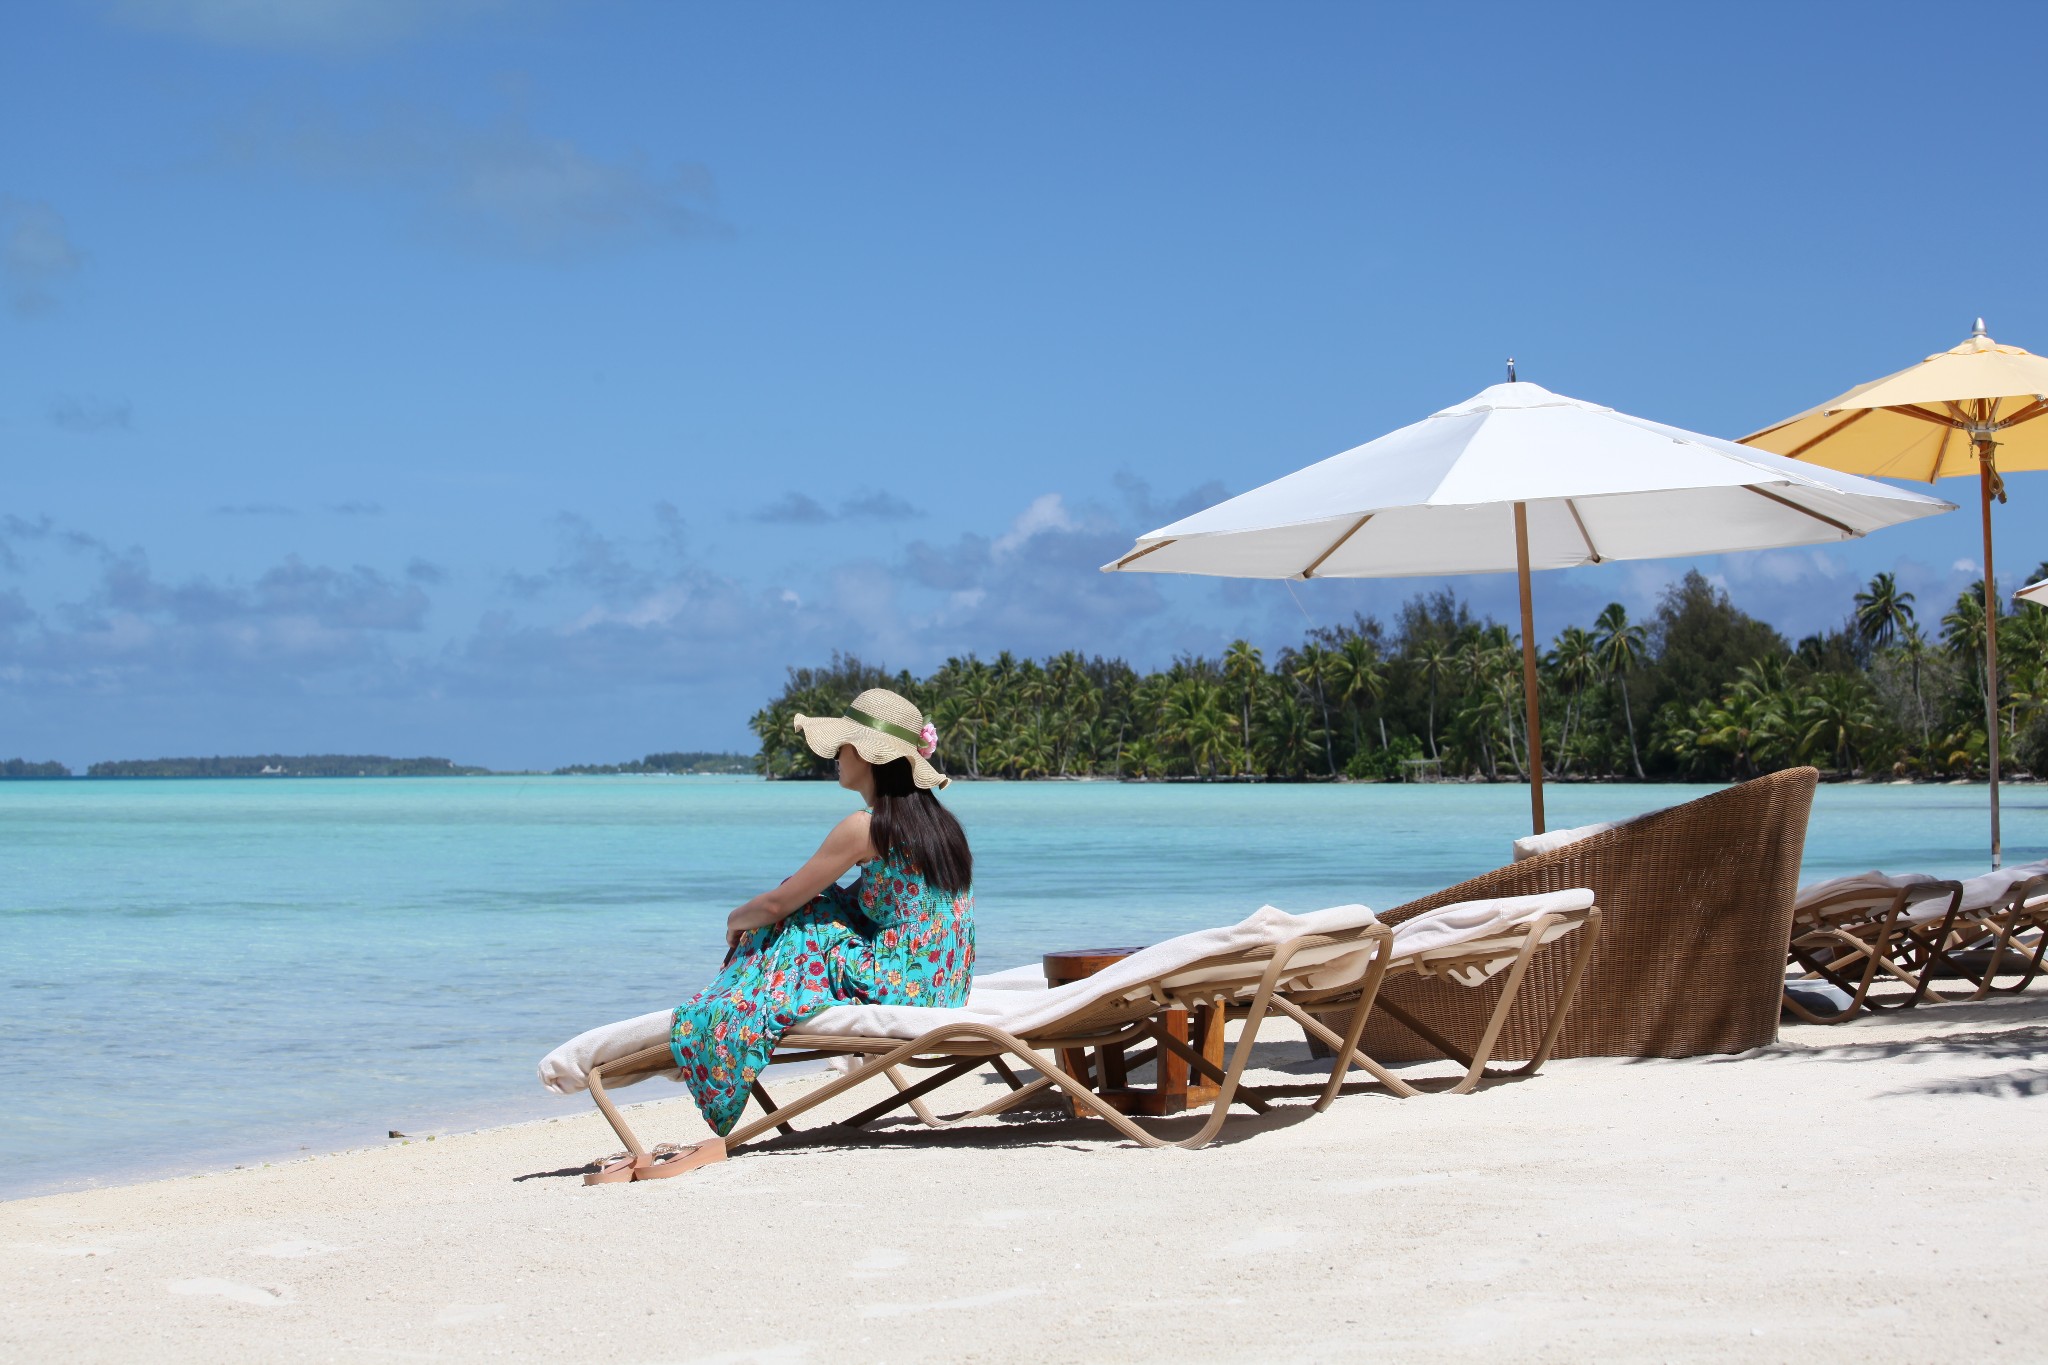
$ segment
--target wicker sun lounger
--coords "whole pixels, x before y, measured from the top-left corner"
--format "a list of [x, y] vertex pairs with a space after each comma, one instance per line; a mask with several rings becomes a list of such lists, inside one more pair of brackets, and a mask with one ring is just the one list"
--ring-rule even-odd
[[[1535, 955], [1495, 1040], [1494, 1052], [1503, 1059], [1535, 1058], [1549, 1038], [1554, 1056], [1676, 1057], [1747, 1051], [1776, 1038], [1792, 909], [1817, 771], [1797, 768], [1768, 775], [1626, 823], [1494, 871], [1381, 915], [1390, 926], [1454, 901], [1586, 887], [1592, 890], [1604, 915], [1599, 945], [1583, 972], [1576, 1005], [1553, 1036], [1550, 1024], [1575, 962], [1570, 943], [1554, 944]], [[1442, 1049], [1403, 1020], [1404, 1015], [1466, 1052], [1475, 1052], [1505, 991], [1499, 979], [1473, 990], [1419, 975], [1388, 980], [1364, 1033], [1362, 1050], [1386, 1063], [1428, 1058]]]
[[[851, 1069], [779, 1106], [757, 1080], [751, 1090], [763, 1113], [735, 1128], [724, 1140], [720, 1155], [773, 1129], [793, 1134], [792, 1118], [877, 1077], [888, 1078], [895, 1092], [840, 1124], [855, 1129], [907, 1105], [927, 1127], [949, 1127], [1000, 1112], [1052, 1087], [1063, 1093], [1078, 1112], [1102, 1119], [1122, 1136], [1144, 1147], [1201, 1147], [1216, 1137], [1233, 1103], [1264, 1113], [1270, 1099], [1299, 1092], [1294, 1086], [1252, 1087], [1241, 1080], [1263, 1021], [1277, 1011], [1327, 1043], [1338, 1058], [1313, 1107], [1319, 1112], [1334, 1102], [1350, 1069], [1360, 1066], [1396, 1096], [1418, 1092], [1357, 1046], [1384, 977], [1397, 958], [1393, 932], [1364, 912], [1364, 923], [1317, 928], [1275, 941], [1190, 960], [1173, 952], [1177, 939], [1134, 955], [1096, 977], [1051, 991], [1017, 992], [1027, 1023], [1011, 1028], [954, 1011], [863, 1005], [829, 1010], [783, 1037], [775, 1062], [852, 1059]], [[1399, 958], [1402, 972], [1462, 972], [1477, 979], [1506, 971], [1517, 984], [1542, 944], [1598, 918], [1587, 892], [1499, 903], [1464, 925], [1448, 920], [1433, 933], [1410, 931], [1415, 950]], [[1055, 1060], [1063, 1051], [1120, 1050], [1134, 1046], [1168, 1049], [1219, 1087], [1199, 1130], [1178, 1140], [1162, 1137], [1115, 1109]], [[669, 1172], [663, 1159], [649, 1154], [609, 1095], [608, 1088], [673, 1070], [674, 1059], [663, 1042], [589, 1066], [581, 1078], [628, 1153], [586, 1181], [656, 1178]], [[1163, 1010], [1220, 1007], [1241, 1027], [1220, 1068], [1163, 1027]], [[986, 1064], [995, 1068], [1009, 1089], [968, 1113], [940, 1119], [923, 1104], [924, 1095]], [[1341, 1035], [1316, 1017], [1336, 1006], [1350, 1017]], [[932, 1075], [910, 1084], [899, 1067], [927, 1068]], [[1157, 1051], [1124, 1058], [1129, 1070], [1156, 1058]], [[1026, 1082], [1007, 1064], [1012, 1060], [1038, 1075]], [[575, 1085], [558, 1072], [548, 1083], [559, 1090]], [[1475, 1081], [1487, 1058], [1473, 1058]]]

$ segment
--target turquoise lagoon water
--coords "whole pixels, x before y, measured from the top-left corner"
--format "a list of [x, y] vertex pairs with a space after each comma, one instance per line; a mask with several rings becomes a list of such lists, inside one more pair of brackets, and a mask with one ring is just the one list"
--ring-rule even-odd
[[[726, 910], [794, 869], [852, 798], [828, 784], [769, 784], [745, 778], [588, 778], [0, 783], [0, 1197], [380, 1142], [389, 1129], [423, 1133], [584, 1109], [588, 1099], [542, 1092], [532, 1066], [548, 1048], [586, 1027], [673, 1004], [716, 969]], [[1356, 900], [1384, 908], [1501, 864], [1527, 821], [1526, 789], [1516, 786], [1248, 786], [957, 783], [945, 797], [967, 826], [977, 855], [977, 916], [982, 968], [1015, 966], [1050, 948], [1135, 943], [1239, 917], [1266, 902], [1296, 911]], [[1807, 877], [1882, 867], [1969, 875], [1985, 868], [1983, 788], [1833, 786], [1821, 788], [1807, 845]], [[1549, 790], [1553, 827], [1619, 817], [1691, 798], [1706, 788], [1568, 785]], [[2048, 788], [2015, 787], [2005, 797], [2009, 862], [2048, 852]]]

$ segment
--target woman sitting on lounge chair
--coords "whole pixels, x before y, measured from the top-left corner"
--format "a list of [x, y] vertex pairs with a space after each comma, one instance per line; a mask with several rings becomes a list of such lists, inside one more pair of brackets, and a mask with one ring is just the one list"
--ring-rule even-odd
[[[728, 958], [713, 983], [675, 1009], [670, 1048], [705, 1121], [722, 1139], [736, 1124], [755, 1080], [786, 1031], [813, 1014], [840, 1003], [953, 1007], [965, 1003], [974, 956], [970, 851], [961, 827], [931, 792], [949, 781], [929, 763], [937, 735], [914, 705], [891, 691], [872, 689], [861, 694], [840, 718], [795, 717], [795, 726], [817, 755], [836, 758], [840, 785], [859, 794], [868, 808], [842, 819], [798, 872], [732, 911], [727, 922]], [[715, 1140], [683, 1154], [678, 1166], [700, 1165], [723, 1156], [723, 1142]], [[850, 888], [840, 888], [837, 879], [858, 863], [862, 875]]]

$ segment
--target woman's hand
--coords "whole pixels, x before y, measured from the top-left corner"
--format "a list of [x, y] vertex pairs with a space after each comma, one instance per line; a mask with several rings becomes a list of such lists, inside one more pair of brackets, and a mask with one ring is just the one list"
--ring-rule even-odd
[[757, 895], [728, 914], [725, 941], [733, 947], [747, 931], [775, 924], [809, 903], [851, 867], [875, 855], [868, 844], [868, 815], [864, 811], [844, 818], [798, 872], [785, 879], [774, 890]]

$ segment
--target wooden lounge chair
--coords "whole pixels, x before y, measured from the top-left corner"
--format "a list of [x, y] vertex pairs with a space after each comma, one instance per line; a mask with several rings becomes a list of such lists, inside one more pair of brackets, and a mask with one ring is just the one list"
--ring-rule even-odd
[[[1899, 957], [1920, 983], [1914, 1003], [1927, 994], [1945, 1003], [1962, 1003], [2025, 990], [2043, 970], [2048, 951], [2048, 859], [1973, 878], [1958, 885], [1955, 903], [1943, 917], [1922, 917], [1901, 927]], [[1932, 989], [1936, 979], [1963, 980], [1972, 988], [1959, 995]], [[2018, 976], [2018, 981], [2002, 986], [1995, 983], [2000, 976]]]
[[[1929, 987], [1922, 965], [1949, 938], [1963, 890], [1959, 883], [1917, 874], [1891, 876], [1876, 871], [1827, 880], [1802, 888], [1794, 904], [1788, 950], [1789, 964], [1803, 974], [1786, 983], [1782, 1007], [1797, 1018], [1820, 1025], [1847, 1022], [1865, 1010], [1903, 1009], [1919, 1003]], [[1814, 1009], [1810, 993], [1797, 989], [1800, 982], [1825, 982], [1847, 997], [1847, 1003], [1834, 1011]], [[1872, 988], [1882, 980], [1899, 982], [1909, 989], [1905, 998], [1872, 995]]]
[[[927, 1127], [948, 1127], [995, 1114], [1055, 1086], [1078, 1111], [1100, 1119], [1140, 1146], [1196, 1148], [1214, 1139], [1234, 1102], [1264, 1113], [1269, 1099], [1296, 1092], [1291, 1087], [1249, 1087], [1241, 1081], [1263, 1020], [1277, 1010], [1329, 1044], [1337, 1058], [1314, 1106], [1320, 1112], [1338, 1096], [1348, 1071], [1360, 1066], [1396, 1096], [1418, 1092], [1357, 1047], [1394, 954], [1394, 933], [1358, 906], [1348, 922], [1332, 910], [1298, 919], [1302, 933], [1191, 959], [1186, 946], [1195, 934], [1144, 950], [1090, 979], [1005, 1002], [1012, 1026], [947, 1010], [852, 1005], [828, 1010], [783, 1037], [775, 1062], [853, 1058], [851, 1069], [779, 1106], [757, 1080], [752, 1092], [764, 1113], [739, 1125], [724, 1140], [721, 1154], [774, 1129], [794, 1134], [790, 1119], [878, 1076], [890, 1080], [895, 1093], [841, 1123], [857, 1128], [907, 1105]], [[1542, 944], [1598, 920], [1589, 893], [1501, 903], [1492, 914], [1432, 935], [1413, 931], [1403, 972], [1464, 972], [1476, 979], [1506, 972], [1517, 985]], [[1219, 1087], [1196, 1133], [1175, 1141], [1158, 1135], [1108, 1104], [1055, 1060], [1063, 1051], [1121, 1051], [1134, 1045], [1156, 1050], [1125, 1059], [1132, 1070], [1168, 1049]], [[607, 1088], [674, 1070], [665, 1040], [588, 1066], [581, 1079], [628, 1151], [618, 1162], [586, 1177], [588, 1183], [662, 1177], [691, 1159], [690, 1148], [669, 1159], [648, 1153], [612, 1100]], [[1221, 1006], [1241, 1027], [1221, 1068], [1163, 1027], [1163, 1011]], [[993, 1066], [1009, 1088], [1005, 1094], [964, 1114], [941, 1119], [923, 1104], [924, 1095], [984, 1065]], [[557, 1059], [602, 1031], [593, 1030], [543, 1061], [543, 1078], [556, 1090], [575, 1087]], [[1319, 1020], [1338, 1001], [1350, 1018], [1342, 1035]], [[932, 1075], [910, 1084], [898, 1067], [928, 1068]], [[1474, 1084], [1487, 1058], [1464, 1055]], [[1039, 1074], [1021, 1081], [1007, 1060]], [[658, 1014], [614, 1028], [645, 1027]]]
[[[1144, 950], [1090, 979], [1044, 992], [1018, 993], [987, 1020], [958, 1010], [895, 1006], [844, 1006], [825, 1011], [785, 1035], [772, 1059], [780, 1064], [847, 1057], [855, 1062], [844, 1074], [808, 1088], [787, 1105], [778, 1105], [757, 1080], [751, 1090], [764, 1113], [740, 1124], [723, 1139], [726, 1152], [774, 1128], [792, 1135], [791, 1118], [879, 1076], [889, 1079], [896, 1093], [841, 1124], [858, 1128], [906, 1105], [928, 1126], [947, 1127], [1001, 1112], [1050, 1087], [1058, 1087], [1078, 1110], [1094, 1115], [1142, 1146], [1202, 1147], [1214, 1137], [1234, 1101], [1263, 1112], [1266, 1099], [1240, 1081], [1260, 1027], [1283, 983], [1334, 976], [1369, 1003], [1384, 971], [1393, 934], [1361, 906], [1354, 915], [1331, 910], [1299, 918], [1306, 931], [1204, 954], [1192, 934]], [[1157, 1025], [1162, 1011], [1218, 1002], [1242, 1006], [1244, 1026], [1219, 1080], [1207, 1121], [1196, 1134], [1174, 1143], [1157, 1136], [1110, 1106], [1052, 1059], [1061, 1051], [1120, 1050], [1149, 1041], [1174, 1050], [1199, 1068], [1212, 1065]], [[667, 1164], [648, 1155], [607, 1092], [607, 1087], [674, 1070], [674, 1060], [665, 1041], [591, 1067], [586, 1076], [592, 1098], [627, 1148], [631, 1179], [660, 1178]], [[1010, 1089], [967, 1114], [941, 1120], [922, 1105], [923, 1095], [984, 1065], [995, 1065]], [[1009, 1058], [1040, 1074], [1031, 1082], [1020, 1081], [1003, 1059]], [[910, 1085], [897, 1067], [930, 1068], [932, 1076]], [[609, 1167], [585, 1178], [592, 1184], [618, 1177]], [[1298, 918], [1269, 912], [1284, 922]]]
[[[1627, 822], [1383, 913], [1389, 925], [1456, 901], [1585, 887], [1593, 891], [1603, 915], [1599, 944], [1578, 983], [1578, 1001], [1553, 1037], [1550, 1027], [1575, 963], [1569, 943], [1556, 943], [1534, 955], [1493, 1047], [1502, 1059], [1535, 1058], [1549, 1039], [1552, 1056], [1678, 1057], [1747, 1051], [1776, 1038], [1792, 909], [1817, 771], [1795, 767]], [[1434, 977], [1389, 978], [1362, 1036], [1362, 1050], [1386, 1063], [1427, 1058], [1442, 1048], [1402, 1018], [1424, 1024], [1437, 1039], [1475, 1053], [1504, 992], [1500, 979], [1470, 990]]]
[[[1599, 939], [1601, 914], [1589, 891], [1576, 901], [1561, 897], [1539, 898], [1555, 902], [1538, 913], [1482, 934], [1431, 947], [1427, 940], [1432, 922], [1459, 909], [1458, 905], [1409, 918], [1396, 928], [1386, 980], [1414, 979], [1447, 982], [1466, 990], [1478, 989], [1505, 971], [1486, 1024], [1468, 1051], [1381, 994], [1376, 1002], [1329, 992], [1302, 991], [1283, 1005], [1313, 1039], [1343, 1058], [1337, 1036], [1310, 1016], [1344, 1013], [1353, 1032], [1362, 1031], [1358, 1010], [1378, 1007], [1442, 1055], [1466, 1068], [1442, 1093], [1466, 1094], [1483, 1080], [1534, 1075], [1548, 1058], [1573, 1004]], [[1523, 1065], [1503, 1074], [1486, 1071], [1497, 1040], [1513, 1010], [1530, 967], [1543, 948], [1578, 931], [1568, 971], [1537, 1044]], [[1399, 1096], [1418, 1094], [1419, 1088], [1404, 1080], [1387, 1081], [1384, 1070], [1353, 1044], [1350, 1062], [1367, 1066]], [[1348, 1067], [1339, 1063], [1322, 1104], [1334, 1096]]]

